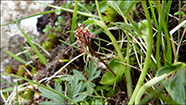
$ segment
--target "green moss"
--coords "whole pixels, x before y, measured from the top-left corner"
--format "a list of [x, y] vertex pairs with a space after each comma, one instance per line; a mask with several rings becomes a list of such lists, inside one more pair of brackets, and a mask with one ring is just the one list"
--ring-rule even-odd
[[6, 68], [6, 72], [9, 73], [13, 73], [13, 72], [12, 68], [8, 65]]
[[53, 47], [53, 45], [51, 41], [44, 41], [41, 45], [44, 49], [49, 50]]
[[31, 74], [34, 75], [36, 70], [36, 68], [32, 68], [31, 70]]
[[34, 94], [35, 92], [28, 88], [26, 89], [24, 89], [26, 90], [19, 95], [22, 97], [22, 98], [31, 100], [31, 98]]
[[20, 76], [23, 76], [21, 75], [25, 73], [25, 70], [21, 67], [24, 65], [19, 65], [18, 72], [16, 74]]

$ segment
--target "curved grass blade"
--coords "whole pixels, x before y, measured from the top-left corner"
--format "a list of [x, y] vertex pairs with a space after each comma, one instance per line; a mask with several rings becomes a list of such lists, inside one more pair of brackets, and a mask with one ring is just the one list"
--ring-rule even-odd
[[39, 58], [44, 65], [45, 63], [45, 67], [47, 65], [46, 58], [40, 53], [36, 47], [32, 42], [30, 39], [24, 32], [21, 28], [17, 21], [18, 20], [14, 20], [16, 21], [16, 23], [23, 34], [24, 36], [27, 40], [30, 45], [33, 49], [35, 53], [39, 56]]
[[[48, 11], [35, 14], [22, 18], [17, 20], [17, 22], [21, 21], [22, 20], [36, 16], [41, 15], [43, 15], [55, 12], [59, 11], [61, 10], [50, 10], [52, 11]], [[9, 24], [16, 23], [16, 21], [14, 21], [4, 24], [0, 25], [2, 26], [5, 26]]]

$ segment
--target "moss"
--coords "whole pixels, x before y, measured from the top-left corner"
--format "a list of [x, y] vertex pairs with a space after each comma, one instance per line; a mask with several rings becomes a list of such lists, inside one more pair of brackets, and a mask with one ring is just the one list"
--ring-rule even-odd
[[106, 22], [107, 23], [111, 22], [115, 22], [119, 16], [120, 15], [116, 12], [118, 11], [116, 11], [111, 7], [108, 5], [103, 13], [104, 14], [106, 15], [103, 15], [104, 18]]
[[9, 65], [7, 66], [5, 71], [8, 73], [13, 73], [13, 70]]
[[21, 67], [24, 65], [19, 65], [18, 72], [16, 74], [20, 76], [22, 76], [25, 72], [25, 70]]
[[48, 50], [52, 49], [53, 45], [51, 41], [44, 41], [41, 45], [44, 49]]

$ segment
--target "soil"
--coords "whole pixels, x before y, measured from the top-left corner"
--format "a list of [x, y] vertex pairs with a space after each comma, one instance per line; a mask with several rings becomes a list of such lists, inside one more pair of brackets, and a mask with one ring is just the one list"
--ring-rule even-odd
[[[81, 53], [80, 52], [79, 50], [57, 41], [57, 42], [53, 43], [54, 45], [52, 49], [48, 51], [51, 55], [52, 56], [47, 59], [49, 59], [47, 62], [48, 66], [46, 67], [42, 64], [40, 63], [36, 60], [33, 61], [33, 67], [34, 65], [37, 69], [36, 75], [32, 77], [30, 77], [31, 81], [33, 79], [40, 80], [44, 78], [52, 76], [55, 72], [59, 70], [62, 66], [67, 64], [63, 62], [59, 62], [59, 60], [64, 59], [68, 59], [70, 60]], [[54, 24], [57, 20], [58, 17], [63, 15], [66, 23], [71, 22], [72, 18], [72, 13], [70, 13], [63, 11], [60, 15], [56, 15], [55, 13], [44, 15], [38, 18], [37, 26], [37, 30], [40, 32], [39, 41], [37, 41], [41, 44], [44, 41], [48, 40], [47, 35], [47, 33], [43, 33], [42, 29], [43, 30], [47, 24], [54, 25]], [[125, 82], [124, 76], [123, 79], [116, 87], [116, 91], [117, 91], [112, 98], [108, 100], [110, 103], [115, 104], [127, 103], [128, 102], [126, 90], [124, 82]], [[84, 66], [85, 64], [82, 57], [78, 58], [74, 62], [67, 66], [68, 71], [64, 71], [59, 74], [72, 74], [72, 70], [75, 69], [83, 72], [84, 74]], [[22, 37], [17, 37], [15, 36], [11, 38], [15, 38], [17, 40], [9, 40], [9, 44], [10, 42], [11, 44], [8, 49], [9, 50], [11, 51], [15, 49], [18, 50], [13, 53], [19, 53], [17, 52], [22, 50], [21, 49], [20, 45], [25, 45], [24, 38]], [[179, 53], [179, 61], [185, 62], [186, 64], [186, 39], [184, 36], [183, 42], [181, 45]], [[71, 30], [70, 29], [71, 25], [65, 25], [63, 29], [63, 33], [61, 33], [61, 37], [58, 38], [68, 43], [70, 43], [70, 33], [65, 33]], [[168, 29], [170, 30], [174, 28], [174, 27], [178, 25], [178, 21], [174, 18], [170, 17], [168, 21]], [[136, 84], [140, 74], [140, 72], [135, 72], [138, 70], [133, 69], [132, 71], [133, 79], [133, 84]], [[134, 19], [136, 22], [145, 18], [145, 16], [143, 16], [143, 11], [141, 11], [141, 5], [139, 2], [137, 5], [137, 9], [139, 12], [140, 19]], [[11, 60], [8, 64], [9, 66], [10, 64], [13, 69], [17, 69], [21, 63], [18, 63], [15, 59], [11, 59]], [[174, 15], [173, 14], [178, 11], [178, 2], [173, 3], [170, 10], [170, 14]], [[40, 98], [34, 98], [34, 102], [29, 103], [33, 105], [35, 101], [39, 101], [39, 102], [43, 101], [47, 101], [47, 99], [43, 97], [38, 97]], [[113, 51], [114, 49], [115, 48], [111, 45], [107, 46], [104, 42], [100, 44], [101, 46], [111, 50]], [[102, 33], [98, 36], [101, 38], [109, 41], [110, 40], [108, 36], [103, 33]], [[91, 40], [91, 45], [96, 52], [98, 50], [98, 46], [96, 46], [93, 42], [98, 40]], [[62, 1], [55, 1], [55, 2], [51, 4], [53, 5], [59, 6], [66, 2]], [[111, 31], [116, 38], [117, 40], [118, 36], [118, 31]], [[177, 40], [178, 33], [174, 33], [173, 37]], [[54, 81], [50, 81], [50, 86], [54, 87]], [[53, 9], [49, 7], [48, 7], [43, 11], [48, 11]], [[25, 56], [23, 54], [19, 56], [25, 60], [26, 60]], [[152, 103], [155, 102], [155, 104], [157, 100], [155, 97]], [[101, 80], [100, 76], [95, 82]], [[106, 70], [102, 70], [102, 76]], [[181, 35], [183, 31], [183, 28], [181, 28]], [[182, 20], [186, 19], [184, 16]], [[44, 53], [42, 52], [42, 54], [46, 54]], [[18, 41], [18, 44], [14, 44], [17, 43]], [[99, 85], [99, 83], [96, 84]], [[184, 5], [183, 3], [182, 6]], [[14, 46], [17, 45], [19, 46]], [[44, 82], [43, 83], [45, 86]]]

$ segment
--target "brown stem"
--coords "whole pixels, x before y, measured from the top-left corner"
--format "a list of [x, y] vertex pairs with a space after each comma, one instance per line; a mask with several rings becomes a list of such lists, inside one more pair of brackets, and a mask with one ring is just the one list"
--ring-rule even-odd
[[110, 70], [112, 74], [116, 77], [116, 75], [110, 68], [100, 57], [93, 49], [88, 42], [87, 44], [86, 44], [94, 55], [103, 63], [104, 63], [105, 66]]

